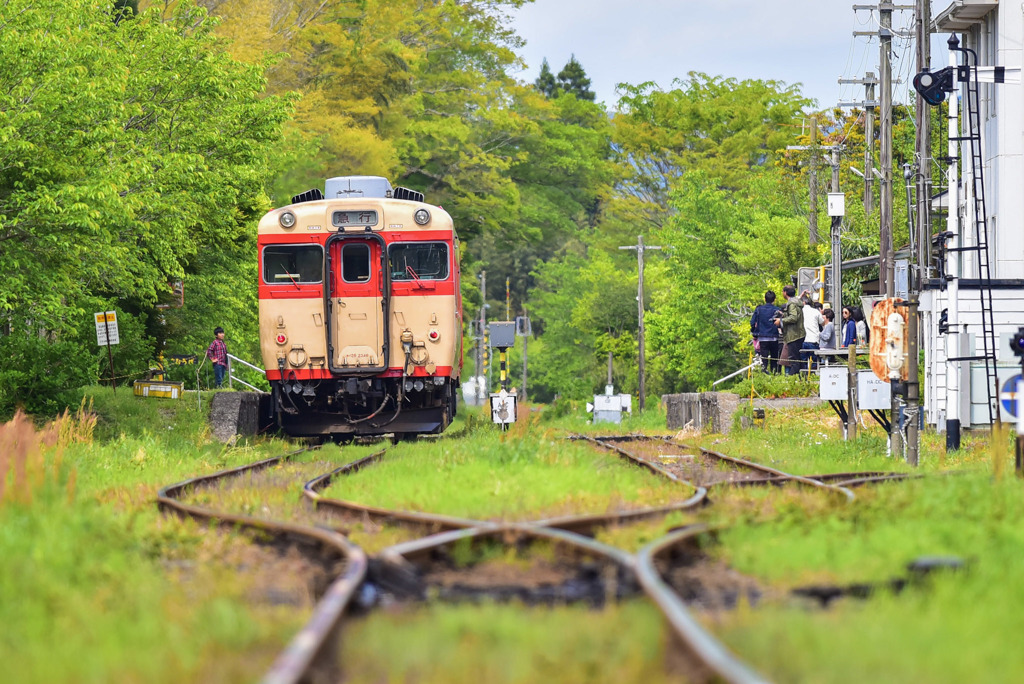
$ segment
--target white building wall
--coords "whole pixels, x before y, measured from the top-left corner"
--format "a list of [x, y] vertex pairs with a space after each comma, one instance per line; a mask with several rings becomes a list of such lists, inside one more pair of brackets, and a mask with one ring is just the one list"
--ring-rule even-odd
[[[994, 277], [1002, 279], [1024, 279], [1024, 85], [994, 85], [997, 114], [995, 121], [995, 133], [998, 144], [992, 148], [996, 153], [997, 171], [996, 182], [991, 186], [997, 194], [998, 204], [993, 207], [997, 217], [993, 245], [996, 268]], [[1024, 63], [1024, 12], [1014, 10], [1010, 4], [995, 13], [999, 20], [997, 26], [998, 34], [996, 55], [997, 65], [1020, 68]]]
[[[983, 85], [980, 89], [982, 136], [982, 154], [985, 166], [985, 187], [992, 278], [1003, 282], [1024, 279], [1024, 85]], [[1005, 5], [979, 20], [973, 30], [959, 33], [963, 46], [976, 50], [981, 66], [997, 65], [1020, 68], [1024, 62], [1024, 13]], [[948, 304], [947, 292], [932, 291], [922, 296], [922, 326], [926, 368], [924, 407], [928, 424], [944, 429], [947, 405], [946, 386], [948, 366], [945, 360], [945, 340], [938, 332], [939, 314]], [[960, 362], [960, 414], [963, 428], [988, 423], [987, 392], [983, 365]], [[1024, 287], [993, 289], [993, 316], [998, 347], [1001, 335], [1015, 333], [1024, 323]], [[959, 315], [962, 345], [960, 355], [967, 356], [981, 353], [981, 300], [979, 290], [960, 287]], [[974, 201], [971, 195], [969, 144], [962, 143], [961, 229], [962, 245], [975, 245]], [[1019, 360], [1006, 349], [999, 354], [997, 366], [1000, 381], [1020, 370]], [[968, 252], [961, 255], [961, 279], [974, 279], [979, 277], [976, 255]], [[946, 55], [933, 55], [933, 61], [939, 69], [948, 62]], [[937, 192], [946, 181], [936, 176], [935, 187]], [[961, 100], [962, 113], [968, 104], [964, 96]]]

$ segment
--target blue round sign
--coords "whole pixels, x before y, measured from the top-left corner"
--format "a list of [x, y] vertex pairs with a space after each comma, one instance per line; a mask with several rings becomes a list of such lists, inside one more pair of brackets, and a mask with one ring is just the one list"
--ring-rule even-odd
[[1015, 417], [1018, 417], [1018, 406], [1017, 385], [1023, 376], [1020, 374], [1016, 374], [1007, 380], [1002, 387], [999, 396], [1003, 409]]

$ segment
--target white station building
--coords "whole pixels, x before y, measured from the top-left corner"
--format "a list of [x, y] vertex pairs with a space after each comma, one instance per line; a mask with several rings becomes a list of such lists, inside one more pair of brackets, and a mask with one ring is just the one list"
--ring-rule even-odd
[[[999, 385], [1021, 371], [1020, 358], [1013, 355], [1009, 341], [1024, 322], [1024, 87], [1017, 82], [979, 84], [980, 123], [992, 299]], [[949, 417], [959, 418], [961, 428], [988, 426], [990, 420], [985, 363], [974, 361], [947, 362], [947, 358], [984, 355], [982, 332], [982, 294], [977, 252], [948, 252], [945, 272], [959, 273], [955, 335], [939, 334], [940, 315], [950, 307], [951, 290], [930, 289], [922, 293], [921, 306], [925, 360], [925, 420], [942, 431]], [[1020, 4], [993, 0], [956, 0], [935, 15], [932, 29], [938, 34], [956, 34], [962, 47], [976, 51], [979, 66], [1002, 66], [1019, 74], [1024, 42], [1024, 15]], [[972, 195], [972, 158], [970, 142], [960, 142], [961, 177], [954, 204], [958, 221], [947, 227], [958, 235], [952, 242], [961, 246], [975, 245], [975, 199]], [[967, 88], [960, 84], [961, 121], [966, 122]], [[945, 176], [933, 170], [933, 186], [937, 192], [948, 184]], [[932, 54], [933, 72], [947, 65], [939, 55]]]

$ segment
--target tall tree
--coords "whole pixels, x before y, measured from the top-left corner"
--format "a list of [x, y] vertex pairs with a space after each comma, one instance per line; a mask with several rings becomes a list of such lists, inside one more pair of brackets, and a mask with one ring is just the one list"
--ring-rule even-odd
[[586, 75], [584, 68], [573, 54], [557, 76], [559, 89], [582, 100], [594, 101], [596, 94], [589, 89], [591, 81]]
[[[28, 333], [47, 332], [36, 344], [80, 342], [79, 356], [64, 353], [68, 364], [93, 363], [95, 338], [88, 344], [92, 308], [120, 298], [152, 313], [157, 297], [204, 252], [249, 239], [254, 218], [267, 208], [268, 150], [277, 143], [288, 109], [285, 100], [265, 96], [262, 68], [237, 64], [219, 50], [204, 12], [184, 2], [163, 21], [157, 12], [144, 12], [131, 21], [111, 22], [109, 9], [89, 0], [68, 0], [58, 13], [31, 0], [13, 0], [4, 5], [5, 38], [0, 47], [0, 140], [0, 184], [0, 271], [6, 275], [0, 293], [0, 314], [10, 319], [12, 334], [0, 340], [0, 349]], [[217, 285], [226, 290], [242, 286], [222, 278]]]
[[538, 77], [534, 84], [537, 89], [544, 95], [550, 98], [556, 95], [558, 88], [554, 75], [550, 69], [548, 61], [544, 57], [540, 72]]

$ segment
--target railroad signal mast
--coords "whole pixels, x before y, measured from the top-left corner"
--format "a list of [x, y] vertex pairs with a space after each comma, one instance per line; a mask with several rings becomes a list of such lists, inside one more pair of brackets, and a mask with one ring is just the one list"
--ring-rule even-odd
[[[972, 49], [962, 47], [954, 34], [948, 40], [950, 65], [935, 72], [925, 69], [914, 76], [914, 87], [926, 103], [937, 107], [949, 94], [947, 172], [949, 208], [944, 242], [940, 249], [946, 260], [945, 273], [939, 280], [939, 287], [947, 292], [946, 344], [947, 378], [946, 450], [960, 449], [960, 362], [984, 361], [990, 423], [995, 427], [1000, 420], [999, 391], [996, 363], [996, 345], [990, 260], [981, 137], [979, 82], [999, 83], [1020, 82], [1020, 70], [996, 66], [979, 68], [977, 55]], [[977, 265], [980, 300], [982, 354], [964, 355], [960, 321], [959, 282], [961, 275], [961, 254], [972, 254]], [[973, 244], [968, 244], [960, 230], [958, 172], [961, 141], [969, 144], [971, 159], [970, 191], [973, 202], [974, 229]], [[959, 86], [965, 84], [964, 136], [959, 131]]]

